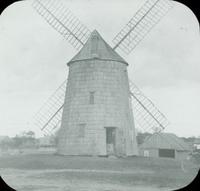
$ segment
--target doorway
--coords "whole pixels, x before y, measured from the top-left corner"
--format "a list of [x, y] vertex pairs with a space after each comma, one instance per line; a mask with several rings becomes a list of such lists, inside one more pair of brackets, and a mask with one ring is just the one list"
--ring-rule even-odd
[[108, 156], [113, 155], [115, 155], [116, 151], [116, 128], [114, 127], [106, 127], [106, 146], [107, 154]]

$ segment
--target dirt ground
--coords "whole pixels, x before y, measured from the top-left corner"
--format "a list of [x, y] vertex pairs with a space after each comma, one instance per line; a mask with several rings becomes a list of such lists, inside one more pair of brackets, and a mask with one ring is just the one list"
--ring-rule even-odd
[[7, 183], [18, 191], [96, 191], [153, 191], [174, 190], [188, 185], [196, 176], [198, 168], [188, 161], [181, 162], [170, 159], [157, 159], [140, 157], [122, 158], [111, 158], [89, 157], [70, 157], [45, 154], [36, 154], [32, 155], [21, 155], [0, 157], [0, 174]]

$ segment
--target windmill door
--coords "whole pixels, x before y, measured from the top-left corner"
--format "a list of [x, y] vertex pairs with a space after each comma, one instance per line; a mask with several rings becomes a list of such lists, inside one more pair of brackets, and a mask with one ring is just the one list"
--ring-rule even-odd
[[115, 155], [115, 153], [116, 147], [115, 149], [116, 141], [116, 128], [112, 127], [108, 127], [107, 129], [106, 127], [106, 143], [107, 155]]

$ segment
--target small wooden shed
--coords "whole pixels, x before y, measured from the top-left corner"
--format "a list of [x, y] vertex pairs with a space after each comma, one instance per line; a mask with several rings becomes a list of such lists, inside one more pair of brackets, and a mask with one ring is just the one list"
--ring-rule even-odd
[[191, 149], [188, 144], [183, 141], [185, 140], [183, 140], [175, 135], [176, 134], [168, 133], [156, 133], [150, 136], [145, 139], [144, 143], [139, 146], [139, 153], [141, 156], [150, 157], [159, 157], [170, 158], [180, 160], [186, 159], [188, 155], [191, 151]]

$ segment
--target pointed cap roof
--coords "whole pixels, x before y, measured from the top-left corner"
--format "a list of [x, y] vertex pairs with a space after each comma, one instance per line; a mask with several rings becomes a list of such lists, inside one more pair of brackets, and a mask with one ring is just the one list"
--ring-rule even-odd
[[87, 60], [96, 59], [101, 60], [114, 61], [121, 62], [127, 64], [127, 62], [116, 52], [109, 46], [96, 30], [94, 30], [91, 34], [89, 38], [83, 47], [72, 59], [68, 64], [69, 65], [74, 62], [77, 61]]

